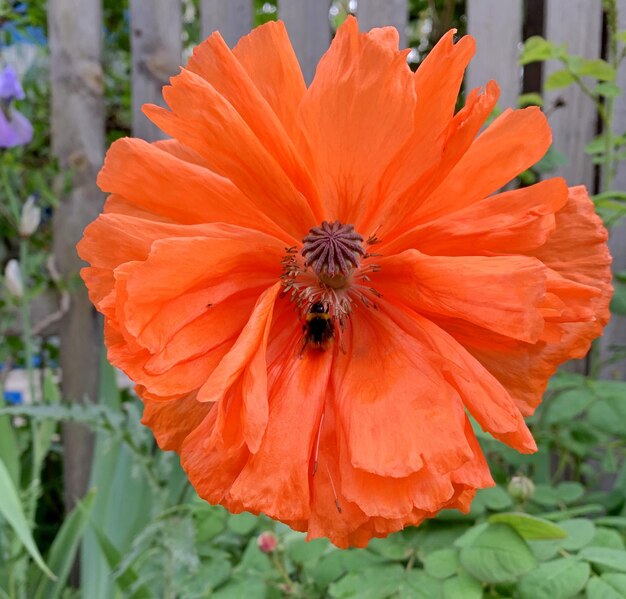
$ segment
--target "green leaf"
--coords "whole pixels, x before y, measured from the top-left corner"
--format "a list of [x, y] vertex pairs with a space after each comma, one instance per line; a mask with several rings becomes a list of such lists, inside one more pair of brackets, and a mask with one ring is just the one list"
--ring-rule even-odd
[[413, 548], [405, 541], [401, 535], [390, 535], [389, 537], [372, 539], [368, 545], [368, 549], [376, 554], [395, 560], [401, 560], [406, 558], [413, 552]]
[[540, 561], [547, 561], [557, 556], [561, 548], [558, 541], [536, 540], [538, 541], [529, 540], [528, 542], [535, 557]]
[[622, 316], [626, 315], [626, 284], [620, 281], [613, 281], [614, 289], [614, 294], [610, 304], [610, 309], [612, 313], [622, 315]]
[[[122, 555], [99, 527], [92, 522], [91, 526], [95, 534], [102, 552], [111, 571], [115, 570], [122, 561]], [[120, 591], [128, 593], [131, 587], [139, 578], [136, 572], [131, 568], [127, 568], [115, 578], [115, 582]], [[133, 599], [149, 599], [152, 593], [144, 586], [136, 590], [132, 595]]]
[[587, 414], [587, 420], [596, 427], [605, 432], [617, 435], [626, 436], [626, 401], [619, 397], [604, 397], [602, 401], [596, 402], [589, 410]]
[[505, 524], [497, 523], [489, 525], [478, 537], [473, 540], [472, 544], [461, 549], [460, 558], [461, 563], [466, 570], [477, 579], [485, 582], [496, 583], [511, 581], [531, 570], [537, 563], [529, 547], [519, 534], [511, 527]]
[[[0, 459], [4, 464], [11, 480], [16, 489], [19, 485], [20, 477], [20, 453], [11, 420], [9, 415], [0, 416]], [[2, 394], [0, 394], [0, 408], [5, 406]]]
[[601, 547], [586, 547], [578, 554], [580, 558], [584, 559], [598, 565], [604, 566], [622, 572], [626, 572], [626, 551]]
[[527, 93], [519, 96], [517, 104], [518, 104], [518, 107], [522, 108], [530, 106], [538, 106], [542, 107], [544, 105], [544, 101], [541, 95], [537, 93]]
[[536, 569], [522, 577], [518, 584], [518, 592], [520, 599], [570, 599], [583, 589], [588, 579], [590, 571], [590, 565], [575, 558], [570, 557], [543, 563]]
[[438, 579], [444, 579], [448, 578], [456, 573], [459, 567], [459, 559], [458, 552], [452, 549], [443, 549], [427, 555], [424, 561], [424, 570], [431, 576]]
[[411, 570], [405, 574], [398, 590], [398, 599], [439, 599], [442, 595], [442, 585], [441, 581], [431, 577], [424, 572], [419, 570]]
[[344, 551], [333, 549], [327, 552], [314, 566], [306, 568], [308, 575], [315, 580], [316, 584], [323, 587], [336, 580], [345, 573], [352, 571], [359, 571], [375, 569], [387, 562], [386, 558], [375, 554], [367, 550], [356, 550]]
[[500, 486], [493, 487], [482, 489], [478, 491], [477, 496], [484, 504], [489, 509], [493, 511], [499, 511], [512, 507], [512, 500], [510, 495]]
[[571, 519], [560, 522], [560, 526], [566, 531], [567, 537], [561, 543], [561, 547], [568, 551], [576, 551], [588, 545], [592, 540], [596, 531], [595, 526], [591, 520], [582, 519]]
[[512, 527], [524, 538], [530, 540], [540, 540], [561, 539], [567, 537], [567, 532], [561, 527], [549, 521], [538, 517], [522, 513], [513, 512], [509, 513], [496, 514], [489, 517], [489, 522], [494, 523], [498, 522], [507, 524]]
[[552, 425], [564, 422], [568, 423], [573, 418], [581, 413], [595, 400], [591, 390], [584, 388], [578, 389], [571, 389], [557, 395], [548, 401], [546, 406], [545, 419], [546, 424]]
[[356, 598], [363, 599], [378, 599], [392, 595], [399, 589], [404, 573], [404, 569], [398, 565], [393, 565], [373, 568], [362, 571], [349, 573], [340, 580], [330, 585], [328, 591], [329, 596], [338, 599]]
[[238, 514], [234, 514], [229, 517], [227, 524], [229, 529], [238, 534], [243, 535], [248, 535], [253, 531], [258, 524], [258, 517], [248, 512], [243, 512]]
[[613, 588], [607, 581], [602, 578], [594, 576], [589, 581], [586, 589], [587, 595], [587, 599], [624, 599], [626, 595], [621, 593]]
[[605, 516], [595, 520], [596, 524], [601, 525], [611, 526], [617, 528], [626, 528], [626, 517], [622, 516]]
[[564, 47], [556, 45], [540, 36], [532, 36], [525, 41], [523, 49], [519, 59], [519, 65], [525, 65], [534, 62], [543, 61], [561, 56], [564, 52]]
[[605, 547], [613, 549], [623, 550], [626, 549], [622, 535], [615, 530], [603, 527], [597, 527], [596, 532], [589, 546], [600, 547]]
[[560, 500], [566, 504], [574, 503], [584, 495], [585, 489], [583, 485], [574, 481], [565, 481], [558, 484], [556, 488], [556, 493]]
[[17, 537], [35, 562], [44, 573], [52, 580], [56, 578], [44, 561], [38, 549], [32, 536], [31, 531], [23, 511], [18, 494], [8, 471], [3, 461], [0, 461], [0, 508], [0, 513], [11, 527], [14, 531]]
[[260, 577], [247, 576], [243, 578], [236, 578], [230, 581], [225, 585], [210, 594], [211, 599], [240, 599], [245, 597], [245, 599], [265, 599], [266, 595], [266, 584]]
[[626, 574], [612, 573], [604, 573], [601, 577], [602, 580], [608, 584], [619, 593], [621, 597], [626, 598]]
[[616, 72], [614, 67], [605, 60], [599, 58], [597, 59], [583, 59], [575, 70], [575, 73], [580, 76], [587, 76], [604, 81], [614, 81], [616, 77]]
[[207, 504], [200, 507], [195, 513], [195, 520], [196, 540], [201, 543], [208, 541], [216, 536], [223, 531], [226, 526], [226, 521], [227, 513], [221, 507], [211, 506]]
[[463, 572], [456, 576], [450, 578], [443, 583], [443, 599], [480, 599], [483, 595], [483, 590], [480, 582]]
[[544, 484], [536, 485], [532, 500], [539, 505], [550, 507], [558, 505], [560, 500], [555, 488]]
[[285, 551], [286, 555], [294, 562], [298, 564], [315, 563], [324, 553], [328, 549], [329, 545], [328, 541], [324, 539], [317, 539], [307, 542], [302, 535], [298, 535], [298, 537], [291, 540], [287, 541]]
[[33, 598], [37, 599], [56, 599], [61, 596], [75, 558], [79, 543], [89, 519], [95, 501], [96, 491], [91, 489], [66, 518], [52, 543], [48, 557], [48, 562], [50, 566], [57, 575], [57, 581], [52, 581], [42, 575]]
[[545, 90], [552, 90], [561, 89], [567, 87], [575, 82], [575, 77], [569, 70], [565, 69], [555, 71], [550, 74], [545, 82], [544, 87]]
[[594, 90], [595, 94], [606, 97], [611, 98], [617, 97], [621, 95], [621, 88], [616, 84], [612, 82], [605, 81], [597, 84]]
[[624, 30], [616, 33], [615, 37], [616, 39], [624, 44], [626, 44], [626, 30]]

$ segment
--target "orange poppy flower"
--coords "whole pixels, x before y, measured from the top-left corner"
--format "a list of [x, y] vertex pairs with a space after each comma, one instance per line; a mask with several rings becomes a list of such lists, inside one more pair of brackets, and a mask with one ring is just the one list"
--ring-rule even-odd
[[78, 252], [92, 265], [82, 271], [93, 302], [104, 315], [109, 360], [132, 378], [145, 405], [144, 419], [163, 449], [176, 451], [199, 496], [236, 512], [264, 513], [314, 537], [326, 536], [339, 547], [358, 546], [451, 508], [467, 510], [476, 489], [494, 484], [466, 412], [496, 438], [524, 453], [537, 449], [523, 419], [537, 407], [550, 374], [566, 359], [583, 356], [608, 320], [611, 289], [607, 235], [583, 187], [568, 188], [562, 179], [550, 179], [529, 187], [497, 193], [508, 181], [540, 159], [551, 143], [551, 132], [540, 109], [507, 110], [480, 133], [499, 96], [496, 83], [470, 92], [463, 108], [453, 113], [464, 70], [475, 49], [470, 36], [454, 44], [451, 30], [413, 74], [392, 27], [361, 34], [351, 17], [340, 28], [308, 89], [282, 23], [269, 23], [252, 31], [231, 51], [217, 32], [196, 49], [188, 65], [163, 91], [169, 110], [147, 105], [144, 113], [173, 139], [152, 143], [122, 138], [111, 146], [99, 178], [100, 188], [110, 193], [103, 214], [87, 228]]

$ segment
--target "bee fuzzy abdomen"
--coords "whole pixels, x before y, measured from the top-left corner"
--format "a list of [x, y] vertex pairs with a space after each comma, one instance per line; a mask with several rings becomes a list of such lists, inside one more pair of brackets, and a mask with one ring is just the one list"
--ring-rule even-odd
[[310, 310], [306, 315], [306, 323], [303, 328], [305, 335], [305, 346], [311, 346], [320, 350], [325, 350], [328, 344], [334, 338], [334, 319], [326, 310], [323, 304], [317, 303], [312, 306]]

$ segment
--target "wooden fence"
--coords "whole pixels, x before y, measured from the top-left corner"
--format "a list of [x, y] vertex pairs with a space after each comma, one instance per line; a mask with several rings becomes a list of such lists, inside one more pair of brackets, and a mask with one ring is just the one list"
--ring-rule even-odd
[[[104, 132], [101, 0], [49, 0], [49, 22], [53, 105], [52, 120], [54, 147], [62, 166], [75, 172], [75, 187], [70, 196], [63, 198], [55, 226], [56, 255], [60, 267], [67, 276], [81, 267], [73, 249], [85, 225], [96, 216], [104, 199], [94, 183], [104, 155]], [[542, 34], [555, 42], [567, 42], [571, 52], [592, 58], [602, 55], [602, 8], [600, 0], [467, 0], [467, 29], [478, 41], [478, 50], [467, 76], [468, 87], [476, 87], [495, 77], [502, 87], [501, 107], [514, 105], [527, 77], [516, 63], [524, 31]], [[182, 40], [181, 0], [130, 0], [132, 58], [133, 134], [154, 141], [160, 134], [139, 111], [144, 102], [161, 103], [161, 88], [181, 64]], [[77, 401], [96, 396], [97, 383], [93, 374], [98, 371], [99, 323], [83, 291], [74, 291], [71, 310], [62, 324], [61, 336], [64, 397]], [[597, 126], [593, 104], [578, 91], [569, 88], [564, 106], [551, 115], [556, 149], [567, 156], [570, 163], [557, 171], [572, 184], [585, 183], [594, 191], [594, 173], [589, 157], [584, 154], [583, 145], [595, 135]], [[280, 0], [279, 17], [285, 21], [307, 81], [312, 79], [317, 61], [329, 45], [331, 34], [329, 18], [330, 0]], [[240, 36], [248, 32], [253, 20], [252, 0], [201, 0], [201, 18], [203, 35], [219, 28], [227, 43], [234, 45]], [[70, 427], [65, 431], [67, 504], [84, 489], [88, 472], [88, 442], [82, 430]], [[362, 29], [391, 24], [400, 29], [402, 45], [406, 42], [407, 0], [358, 0], [357, 13]], [[616, 269], [626, 269], [626, 228], [618, 230], [612, 240]], [[602, 344], [626, 343], [625, 319], [615, 319], [608, 329]], [[626, 131], [626, 93], [617, 98], [616, 133]], [[626, 164], [622, 163], [615, 182], [617, 189], [626, 189]], [[626, 28], [626, 0], [619, 0], [622, 28]], [[624, 377], [626, 368], [624, 363], [606, 375]], [[626, 71], [619, 73], [619, 84], [626, 89]], [[546, 93], [549, 103], [559, 94]], [[547, 64], [546, 73], [556, 67]]]

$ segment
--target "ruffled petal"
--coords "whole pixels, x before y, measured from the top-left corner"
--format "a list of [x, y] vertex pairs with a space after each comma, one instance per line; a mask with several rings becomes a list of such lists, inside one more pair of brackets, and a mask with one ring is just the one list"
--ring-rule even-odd
[[457, 211], [478, 201], [495, 192], [523, 171], [536, 163], [544, 156], [550, 146], [552, 139], [551, 131], [546, 118], [539, 108], [532, 107], [520, 110], [507, 109], [480, 135], [449, 173], [445, 180], [418, 209], [414, 217], [415, 222], [424, 222]]
[[564, 179], [552, 178], [528, 187], [509, 191], [486, 198], [457, 211], [420, 225], [398, 237], [381, 241], [380, 252], [390, 254], [408, 249], [417, 249], [429, 255], [461, 256], [470, 253], [474, 255], [488, 255], [525, 253], [543, 245], [556, 228], [554, 214], [565, 205], [569, 193]]
[[[338, 353], [333, 369], [332, 384], [352, 466], [382, 476], [402, 477], [417, 471], [426, 465], [439, 472], [449, 472], [473, 456], [462, 433], [464, 418], [463, 407], [458, 395], [441, 374], [439, 357], [403, 331], [384, 313], [371, 310], [366, 313], [354, 311], [344, 337], [346, 353]], [[384, 422], [394, 422], [394, 431], [391, 435]]]
[[[317, 188], [296, 149], [277, 115], [254, 83], [246, 70], [226, 44], [219, 32], [215, 32], [206, 40], [195, 48], [187, 66], [188, 71], [201, 76], [225, 99], [245, 122], [257, 139], [282, 168], [297, 190], [302, 193], [318, 218], [321, 218]], [[262, 31], [281, 29], [277, 24], [266, 24], [249, 42], [254, 48], [257, 56], [271, 56], [275, 50]], [[303, 89], [298, 87], [295, 98], [290, 98], [286, 101], [287, 105], [298, 100], [297, 94], [302, 95]], [[287, 46], [291, 48], [287, 39]], [[171, 97], [175, 101], [175, 95]]]
[[486, 336], [481, 331], [449, 323], [445, 327], [500, 380], [514, 398], [525, 415], [531, 414], [540, 402], [548, 380], [560, 364], [569, 359], [583, 357], [589, 349], [592, 340], [600, 335], [610, 316], [609, 305], [612, 293], [610, 264], [611, 260], [606, 243], [608, 235], [592, 204], [584, 187], [570, 188], [568, 203], [556, 214], [556, 231], [543, 246], [533, 254], [564, 278], [586, 288], [579, 293], [585, 293], [588, 288], [597, 289], [596, 295], [587, 295], [587, 306], [595, 316], [591, 319], [585, 317], [582, 322], [565, 322], [559, 325], [560, 335], [554, 342], [547, 341], [532, 345], [518, 342], [497, 336]]
[[299, 105], [306, 90], [305, 82], [294, 51], [283, 23], [271, 21], [261, 26], [257, 27], [249, 34], [241, 38], [233, 50], [233, 54], [239, 61], [252, 81], [280, 120], [285, 130], [293, 141], [299, 138], [299, 129], [297, 117]]
[[385, 36], [373, 33], [359, 34], [356, 20], [350, 16], [339, 29], [328, 51], [321, 59], [314, 80], [301, 101], [299, 117], [307, 146], [305, 152], [311, 151], [311, 169], [318, 181], [326, 218], [356, 225], [367, 206], [378, 201], [377, 187], [383, 173], [410, 135], [413, 128], [415, 105], [415, 94], [412, 74], [406, 62], [406, 52], [397, 51], [397, 32], [389, 30]]
[[198, 153], [206, 160], [211, 170], [228, 179], [260, 210], [271, 215], [277, 224], [296, 239], [301, 239], [312, 225], [318, 222], [307, 199], [290, 179], [283, 166], [257, 136], [254, 130], [226, 99], [202, 77], [183, 69], [181, 74], [171, 79], [171, 85], [164, 88], [164, 97], [173, 112], [151, 105], [144, 106], [144, 113], [161, 129]]
[[540, 309], [546, 293], [546, 269], [539, 260], [523, 256], [489, 257], [472, 256], [458, 257], [427, 256], [415, 250], [408, 250], [396, 255], [378, 259], [382, 271], [374, 283], [378, 291], [408, 305], [418, 312], [462, 319], [507, 336], [531, 342], [538, 341], [544, 327], [544, 319]]
[[159, 446], [163, 450], [170, 450], [179, 451], [185, 438], [203, 421], [212, 406], [208, 404], [204, 404], [196, 401], [194, 394], [185, 395], [181, 397], [166, 400], [160, 399], [154, 399], [144, 392], [140, 387], [138, 392], [142, 398], [144, 410], [141, 422], [152, 430]]
[[377, 229], [382, 238], [393, 238], [414, 227], [426, 219], [419, 218], [423, 206], [427, 203], [430, 195], [439, 187], [466, 152], [471, 148], [476, 136], [495, 106], [499, 96], [499, 88], [495, 82], [490, 81], [482, 94], [478, 88], [468, 94], [465, 105], [450, 121], [439, 142], [440, 151], [428, 149], [420, 160], [421, 166], [414, 171], [416, 176], [412, 177], [408, 186], [395, 188], [387, 183], [387, 176], [383, 180], [378, 199], [380, 206], [374, 203], [370, 204], [368, 213], [363, 217], [360, 227], [365, 231]]
[[261, 230], [284, 240], [288, 245], [295, 241], [277, 225], [267, 212], [244, 196], [231, 181], [191, 162], [182, 160], [170, 152], [165, 151], [155, 144], [150, 144], [142, 140], [124, 138], [115, 142], [108, 151], [104, 165], [98, 177], [98, 184], [103, 191], [117, 194], [139, 208], [182, 224], [191, 224], [221, 222]]

